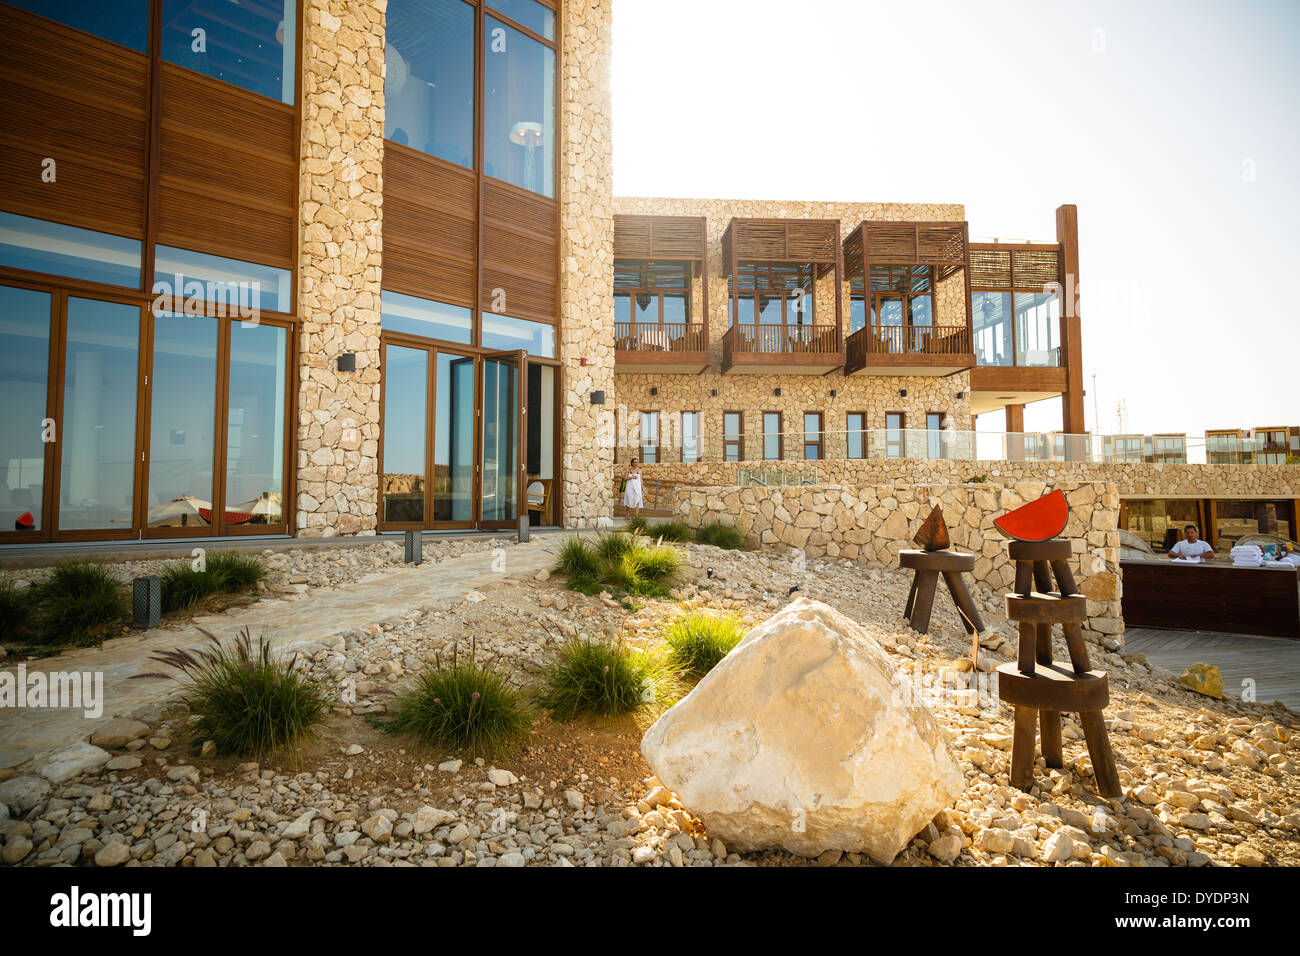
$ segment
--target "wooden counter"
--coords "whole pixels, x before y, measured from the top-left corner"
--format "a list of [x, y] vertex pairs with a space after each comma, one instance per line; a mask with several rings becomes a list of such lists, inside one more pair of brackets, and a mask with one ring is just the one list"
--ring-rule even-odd
[[1271, 568], [1233, 567], [1226, 559], [1194, 565], [1170, 560], [1122, 560], [1122, 612], [1126, 627], [1157, 627], [1224, 632], [1300, 639], [1300, 571]]

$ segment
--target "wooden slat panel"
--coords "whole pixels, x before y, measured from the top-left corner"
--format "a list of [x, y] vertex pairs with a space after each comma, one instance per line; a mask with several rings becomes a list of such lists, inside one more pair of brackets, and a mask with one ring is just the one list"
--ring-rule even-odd
[[1183, 566], [1167, 563], [1126, 561], [1121, 563], [1122, 579], [1122, 612], [1127, 626], [1183, 628], [1294, 638], [1300, 637], [1300, 606], [1297, 599], [1297, 576], [1295, 572], [1273, 569], [1235, 568], [1226, 563]]
[[785, 224], [756, 221], [746, 221], [742, 220], [735, 223], [734, 236], [737, 248], [737, 256], [741, 261], [752, 260], [787, 261]]
[[558, 243], [555, 202], [527, 191], [494, 181], [484, 180], [482, 238], [482, 284], [480, 288], [480, 309], [491, 310], [497, 299], [496, 289], [505, 290], [505, 312], [514, 317], [555, 322], [558, 315]]
[[845, 280], [863, 279], [863, 229], [859, 226], [843, 244], [844, 268]]
[[921, 264], [942, 265], [962, 265], [965, 260], [965, 229], [963, 223], [918, 223], [917, 228], [917, 262]]
[[917, 225], [911, 222], [870, 222], [863, 224], [865, 233], [869, 259], [873, 266], [877, 264], [917, 264]]
[[158, 221], [159, 243], [284, 268], [292, 268], [297, 191], [295, 122], [293, 108], [170, 64], [162, 64], [161, 85], [160, 162]]
[[[0, 158], [0, 208], [10, 212], [140, 239], [144, 236], [147, 148], [148, 60], [144, 55], [0, 3]], [[56, 161], [56, 181], [42, 182], [42, 161], [48, 157]]]
[[682, 261], [699, 261], [705, 259], [706, 231], [706, 218], [700, 217], [636, 215], [615, 215], [614, 254], [616, 258], [631, 259], [658, 259]]
[[1059, 254], [1053, 251], [1029, 250], [1013, 250], [1014, 280], [1016, 287], [1020, 289], [1038, 289], [1047, 284], [1059, 282]]
[[972, 249], [970, 253], [971, 273], [971, 285], [976, 288], [1011, 289], [1011, 253], [1007, 251], [997, 251]]
[[616, 258], [639, 259], [653, 259], [653, 234], [652, 217], [646, 216], [614, 215], [614, 238], [613, 253]]
[[476, 206], [475, 175], [470, 171], [390, 141], [385, 141], [384, 175], [383, 274], [383, 288], [472, 309], [475, 304]]
[[794, 261], [834, 262], [838, 251], [837, 246], [839, 241], [837, 226], [833, 223], [792, 221], [787, 224], [787, 260]]

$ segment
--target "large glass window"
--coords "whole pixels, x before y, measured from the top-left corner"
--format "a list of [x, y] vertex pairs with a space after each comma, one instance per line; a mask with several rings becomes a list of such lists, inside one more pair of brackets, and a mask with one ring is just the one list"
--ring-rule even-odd
[[902, 458], [904, 453], [904, 413], [891, 412], [886, 414], [886, 457], [893, 458]]
[[293, 103], [297, 44], [295, 33], [298, 0], [252, 0], [221, 2], [210, 0], [163, 0], [161, 56], [163, 60], [284, 103]]
[[218, 334], [220, 319], [174, 313], [155, 313], [147, 525], [152, 528], [206, 526], [212, 523], [214, 440], [216, 408]]
[[742, 461], [744, 456], [743, 445], [743, 415], [739, 412], [725, 412], [723, 416], [723, 456], [725, 461]]
[[943, 423], [943, 413], [927, 413], [926, 420], [927, 457], [935, 459], [944, 458]]
[[642, 411], [639, 418], [640, 430], [640, 449], [642, 462], [649, 464], [656, 463], [658, 459], [659, 433], [659, 412], [655, 411], [648, 412]]
[[140, 307], [74, 297], [68, 299], [62, 420], [60, 424], [61, 461], [58, 526], [62, 530], [130, 529], [133, 520]]
[[1060, 366], [1059, 299], [1055, 293], [1016, 291], [1014, 295], [1016, 319], [1016, 364], [1022, 366]]
[[847, 457], [851, 459], [862, 459], [866, 457], [866, 435], [865, 430], [866, 414], [859, 412], [851, 412], [846, 414], [846, 449]]
[[490, 313], [482, 313], [482, 332], [481, 343], [484, 347], [507, 350], [525, 350], [532, 356], [554, 358], [556, 354], [556, 329], [552, 325]]
[[386, 16], [385, 138], [466, 168], [474, 168], [474, 8], [461, 0], [389, 0]]
[[1013, 343], [1011, 294], [1005, 292], [977, 291], [972, 293], [972, 322], [974, 334], [974, 345], [978, 366], [1011, 366], [1013, 362]]
[[384, 330], [421, 336], [465, 344], [470, 344], [472, 339], [472, 311], [468, 309], [436, 301], [383, 290], [381, 298], [381, 325]]
[[534, 0], [489, 0], [489, 6], [496, 11], [549, 40], [555, 40], [555, 16], [553, 11]]
[[1200, 527], [1200, 510], [1195, 499], [1122, 499], [1120, 508], [1119, 527], [1132, 533], [1146, 542], [1158, 558], [1167, 554], [1182, 536], [1184, 527], [1188, 524], [1195, 524], [1203, 533], [1206, 529]]
[[426, 438], [427, 432], [428, 354], [426, 350], [387, 345], [384, 350], [383, 381], [384, 385], [382, 517], [385, 522], [423, 522], [425, 509]]
[[781, 456], [781, 414], [777, 412], [763, 412], [763, 459], [768, 460], [779, 460]]
[[699, 412], [682, 412], [682, 461], [689, 463], [698, 462], [700, 458], [700, 432], [699, 428], [700, 416]]
[[618, 348], [633, 349], [668, 350], [679, 346], [687, 332], [690, 319], [690, 264], [685, 262], [655, 262], [639, 260], [618, 260], [615, 264], [615, 317]]
[[804, 417], [804, 460], [819, 460], [824, 457], [823, 450], [822, 413], [818, 412], [805, 412]]
[[[1268, 500], [1244, 500], [1218, 499], [1215, 503], [1216, 528], [1218, 536], [1218, 550], [1227, 551], [1237, 544], [1239, 539], [1248, 535], [1265, 535], [1292, 540], [1296, 538], [1294, 499]], [[1267, 546], [1264, 542], [1256, 542], [1262, 547]]]
[[17, 530], [30, 531], [43, 528], [42, 498], [44, 487], [45, 437], [58, 438], [57, 430], [50, 434], [46, 432], [46, 418], [52, 296], [48, 293], [0, 285], [0, 409], [0, 470], [0, 533]]
[[5, 0], [15, 6], [140, 52], [147, 52], [150, 0], [58, 0]]
[[225, 497], [228, 524], [271, 525], [283, 523], [285, 375], [288, 332], [284, 327], [231, 322], [230, 327], [230, 370], [227, 415]]
[[869, 323], [878, 328], [885, 350], [892, 353], [902, 353], [926, 350], [933, 323], [933, 276], [931, 267], [912, 265], [872, 265], [870, 273], [870, 298]]
[[475, 402], [475, 359], [439, 351], [437, 357], [434, 444], [434, 521], [472, 521], [475, 441], [474, 430]]
[[138, 240], [31, 218], [0, 211], [0, 266], [138, 289], [141, 282], [142, 243]]
[[555, 101], [555, 51], [491, 16], [485, 18], [484, 53], [486, 59], [483, 142], [485, 174], [548, 197], [554, 197]]
[[197, 304], [205, 301], [215, 304], [217, 315], [255, 319], [262, 310], [285, 313], [290, 311], [291, 271], [183, 249], [159, 245], [155, 251], [155, 278], [152, 293], [157, 296], [171, 297], [172, 301], [160, 300], [157, 305], [167, 311], [198, 313], [204, 311]]

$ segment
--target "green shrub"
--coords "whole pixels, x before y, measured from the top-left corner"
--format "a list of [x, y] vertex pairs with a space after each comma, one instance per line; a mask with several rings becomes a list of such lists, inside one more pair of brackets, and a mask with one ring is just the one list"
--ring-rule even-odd
[[194, 718], [188, 731], [191, 741], [212, 741], [220, 755], [260, 756], [293, 744], [312, 733], [325, 718], [327, 706], [319, 683], [295, 670], [296, 655], [287, 659], [273, 659], [269, 640], [261, 635], [255, 648], [248, 629], [243, 628], [229, 647], [209, 632], [202, 631], [211, 646], [194, 650], [174, 649], [154, 653], [150, 658], [173, 669], [177, 673], [143, 674], [139, 677], [169, 677], [185, 686], [184, 700]]
[[588, 638], [578, 638], [570, 641], [561, 649], [559, 658], [543, 673], [540, 703], [558, 719], [567, 720], [582, 715], [614, 716], [632, 712], [644, 706], [655, 705], [667, 700], [676, 688], [671, 671], [658, 656], [631, 649], [621, 643], [611, 644]]
[[130, 605], [124, 585], [105, 566], [77, 559], [64, 559], [55, 564], [49, 576], [29, 589], [33, 607], [34, 641], [46, 645], [69, 643], [88, 645], [117, 633], [124, 625], [130, 612]]
[[669, 545], [651, 542], [645, 536], [615, 532], [600, 535], [593, 544], [576, 537], [569, 539], [561, 550], [555, 571], [568, 577], [568, 588], [590, 595], [598, 594], [605, 586], [643, 596], [662, 597], [668, 594], [670, 584], [680, 570], [683, 563], [680, 553]]
[[392, 720], [383, 725], [385, 730], [394, 733], [409, 733], [425, 743], [469, 753], [495, 756], [527, 741], [530, 735], [531, 718], [518, 692], [495, 667], [472, 660], [465, 662], [439, 663], [428, 668], [418, 677], [414, 687], [397, 697]]
[[642, 534], [647, 533], [648, 525], [648, 520], [643, 516], [637, 515], [627, 519], [625, 526], [625, 530], [630, 533], [635, 534]]
[[655, 545], [644, 545], [636, 553], [640, 566], [640, 574], [643, 579], [661, 585], [671, 580], [680, 572], [683, 563], [680, 553], [670, 546], [661, 544]]
[[671, 542], [686, 542], [691, 540], [692, 534], [691, 529], [681, 521], [671, 520], [654, 526], [647, 531], [648, 536]]
[[744, 544], [744, 536], [738, 529], [731, 525], [719, 523], [714, 523], [701, 526], [696, 533], [696, 539], [700, 543], [727, 549], [741, 549]]
[[576, 536], [568, 539], [563, 546], [554, 570], [571, 578], [585, 578], [598, 579], [601, 570], [599, 558], [594, 549], [585, 539]]
[[633, 535], [616, 531], [614, 532], [602, 532], [598, 534], [594, 548], [596, 553], [603, 562], [616, 562], [635, 547], [636, 541]]
[[32, 618], [32, 604], [28, 591], [17, 587], [13, 582], [6, 578], [0, 578], [0, 641], [18, 641], [26, 635], [27, 628]]
[[189, 608], [215, 592], [234, 593], [252, 590], [265, 576], [265, 567], [255, 558], [227, 552], [208, 556], [203, 571], [197, 571], [186, 561], [169, 566], [162, 574], [162, 613], [171, 614]]
[[232, 552], [211, 555], [206, 562], [206, 571], [212, 576], [218, 591], [230, 592], [247, 591], [254, 589], [264, 578], [266, 574], [265, 568], [257, 558]]
[[670, 666], [698, 677], [704, 676], [738, 644], [746, 632], [738, 618], [702, 613], [694, 613], [685, 616], [670, 625], [663, 634], [669, 649], [668, 662]]

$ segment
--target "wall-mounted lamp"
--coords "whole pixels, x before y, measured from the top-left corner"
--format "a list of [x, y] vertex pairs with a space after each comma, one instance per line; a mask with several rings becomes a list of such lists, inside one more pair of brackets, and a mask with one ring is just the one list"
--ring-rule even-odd
[[779, 397], [782, 393], [781, 387], [776, 387], [773, 391], [774, 395]]
[[902, 397], [906, 397], [907, 395], [907, 390], [905, 389], [900, 389], [898, 394]]
[[356, 357], [355, 353], [343, 353], [338, 356], [337, 365], [339, 371], [351, 372], [356, 370]]
[[651, 387], [649, 391], [651, 396], [658, 396], [658, 387]]
[[601, 405], [605, 404], [605, 390], [597, 390], [590, 393], [590, 402], [594, 405]]
[[837, 390], [835, 389], [831, 389], [829, 393], [831, 398], [835, 398], [837, 394]]
[[965, 391], [959, 391], [956, 395], [956, 399], [960, 400], [965, 397]]
[[718, 393], [718, 391], [716, 388], [711, 390], [711, 396], [713, 397], [717, 397]]

